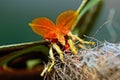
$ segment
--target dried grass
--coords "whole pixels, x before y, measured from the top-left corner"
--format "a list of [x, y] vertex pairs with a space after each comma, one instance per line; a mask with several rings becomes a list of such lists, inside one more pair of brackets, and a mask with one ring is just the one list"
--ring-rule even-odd
[[97, 44], [97, 46], [93, 48], [86, 49], [84, 50], [80, 49], [77, 55], [67, 54], [63, 55], [65, 56], [64, 60], [64, 64], [59, 60], [59, 56], [56, 56], [56, 59], [55, 64], [51, 73], [46, 73], [45, 77], [43, 78], [46, 80], [120, 80], [120, 44], [116, 44], [110, 43], [106, 41], [103, 43]]

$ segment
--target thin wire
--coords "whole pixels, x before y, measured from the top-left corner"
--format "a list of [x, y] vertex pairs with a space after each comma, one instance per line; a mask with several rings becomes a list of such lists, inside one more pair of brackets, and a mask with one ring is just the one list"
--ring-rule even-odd
[[[111, 20], [107, 20], [109, 21], [105, 21], [96, 31], [93, 35], [92, 37], [95, 37], [97, 33], [101, 30], [101, 28], [105, 27], [103, 26], [111, 22]], [[89, 40], [92, 41], [94, 39]]]

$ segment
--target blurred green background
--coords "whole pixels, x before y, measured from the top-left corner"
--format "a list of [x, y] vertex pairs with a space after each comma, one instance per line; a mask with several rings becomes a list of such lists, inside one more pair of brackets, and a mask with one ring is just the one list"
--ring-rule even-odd
[[[53, 21], [55, 22], [55, 20], [58, 14], [65, 10], [71, 9], [75, 9], [76, 10], [79, 6], [82, 0], [0, 0], [0, 45], [3, 45], [16, 43], [20, 43], [33, 41], [37, 41], [42, 39], [42, 38], [34, 33], [28, 25], [28, 23], [32, 21], [34, 18], [44, 16], [49, 18]], [[95, 24], [94, 23], [93, 28], [91, 31], [89, 35], [90, 36], [92, 37], [93, 35], [99, 27], [107, 21], [109, 13], [112, 8], [114, 12], [115, 11], [114, 17], [113, 18], [112, 23], [109, 23], [103, 26], [96, 35], [95, 37], [99, 40], [106, 40], [112, 42], [120, 42], [120, 36], [119, 38], [120, 32], [120, 26], [119, 28], [120, 22], [120, 4], [120, 0], [102, 0], [104, 1], [102, 9], [99, 16], [98, 17]]]

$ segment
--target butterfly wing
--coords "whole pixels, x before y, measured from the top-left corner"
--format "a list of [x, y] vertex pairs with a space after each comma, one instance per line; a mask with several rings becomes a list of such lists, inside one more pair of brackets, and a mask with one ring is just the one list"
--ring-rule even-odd
[[58, 28], [62, 30], [64, 29], [62, 28], [64, 28], [69, 31], [71, 31], [73, 29], [75, 21], [77, 20], [77, 15], [76, 11], [72, 10], [67, 10], [69, 11], [66, 11], [62, 13], [57, 17], [56, 22], [56, 26], [60, 27]]
[[43, 17], [39, 17], [41, 18], [37, 18], [35, 19], [29, 24], [34, 32], [42, 36], [43, 37], [48, 33], [55, 30], [55, 26], [52, 21], [47, 18]]

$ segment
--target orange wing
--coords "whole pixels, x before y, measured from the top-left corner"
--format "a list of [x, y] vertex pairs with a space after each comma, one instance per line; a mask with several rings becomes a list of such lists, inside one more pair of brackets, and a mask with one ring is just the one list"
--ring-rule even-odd
[[59, 29], [63, 30], [63, 28], [64, 28], [69, 31], [71, 31], [73, 29], [75, 21], [76, 21], [78, 16], [76, 12], [77, 11], [69, 10], [67, 11], [66, 11], [62, 13], [57, 17], [56, 22], [56, 26], [60, 28]]
[[54, 31], [56, 29], [54, 23], [50, 20], [49, 19], [44, 17], [39, 17], [41, 18], [37, 18], [35, 19], [29, 24], [34, 32], [42, 36], [43, 37], [49, 32]]

